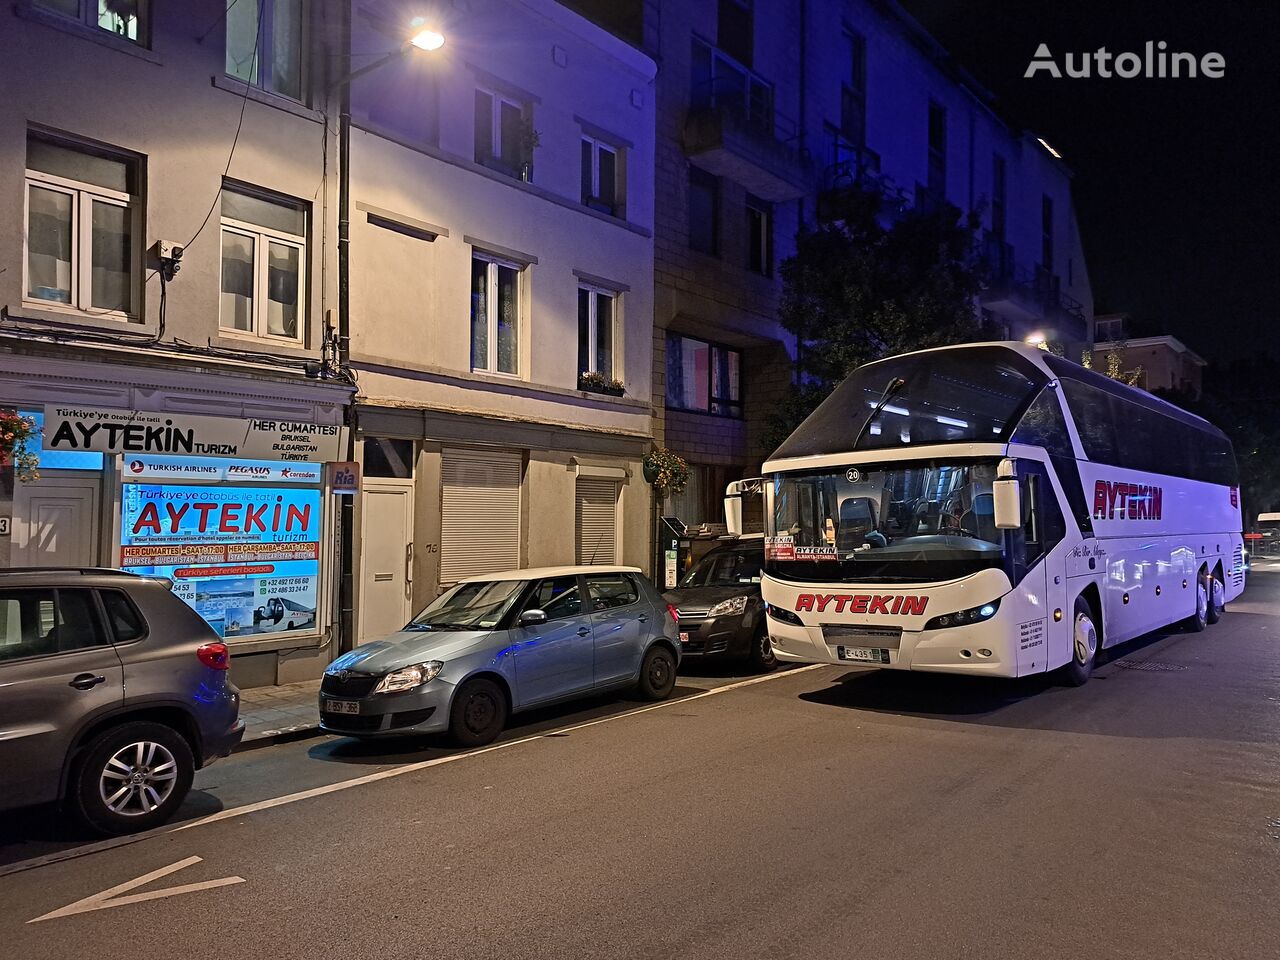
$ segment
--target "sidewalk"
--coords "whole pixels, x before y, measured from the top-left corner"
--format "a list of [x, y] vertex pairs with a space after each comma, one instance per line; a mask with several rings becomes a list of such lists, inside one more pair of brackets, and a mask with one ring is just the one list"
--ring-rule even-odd
[[319, 720], [317, 703], [320, 680], [316, 679], [286, 685], [258, 687], [241, 691], [240, 717], [246, 721], [246, 731], [238, 750], [243, 750], [268, 745], [282, 739], [299, 739], [319, 733]]

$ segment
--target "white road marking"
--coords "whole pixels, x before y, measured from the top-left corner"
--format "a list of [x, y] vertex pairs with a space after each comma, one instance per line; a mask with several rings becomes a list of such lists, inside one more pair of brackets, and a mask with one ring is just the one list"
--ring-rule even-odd
[[186, 823], [159, 827], [129, 836], [114, 838], [0, 867], [0, 877], [94, 854], [158, 836], [166, 835], [234, 817], [241, 816], [445, 764], [561, 734], [728, 692], [740, 688], [830, 666], [830, 664], [811, 664], [739, 681], [684, 697], [669, 700], [625, 712], [466, 752], [400, 766], [344, 781], [229, 809]]
[[73, 915], [226, 886], [246, 882], [238, 876], [221, 878], [125, 896], [118, 895], [203, 861], [201, 857], [193, 856], [161, 868], [28, 921], [29, 924]]

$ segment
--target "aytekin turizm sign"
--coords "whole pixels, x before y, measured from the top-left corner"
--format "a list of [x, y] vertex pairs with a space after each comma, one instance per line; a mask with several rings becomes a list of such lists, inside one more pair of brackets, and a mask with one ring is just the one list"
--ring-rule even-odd
[[1168, 51], [1166, 40], [1157, 42], [1147, 41], [1142, 52], [1122, 52], [1115, 55], [1104, 46], [1092, 52], [1066, 53], [1061, 67], [1046, 42], [1039, 45], [1024, 74], [1024, 78], [1032, 78], [1042, 73], [1053, 78], [1122, 78], [1174, 79], [1204, 77], [1211, 79], [1223, 78], [1225, 71], [1225, 58], [1221, 53], [1209, 52], [1200, 56], [1186, 51]]
[[233, 457], [251, 460], [322, 462], [339, 458], [342, 428], [336, 425], [256, 419], [248, 420], [180, 414], [70, 407], [50, 404], [44, 410], [43, 448], [47, 450], [137, 454], [171, 454], [207, 457]]

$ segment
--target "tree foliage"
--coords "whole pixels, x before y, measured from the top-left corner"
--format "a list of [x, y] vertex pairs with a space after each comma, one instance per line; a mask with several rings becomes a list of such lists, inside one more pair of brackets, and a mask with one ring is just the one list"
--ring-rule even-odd
[[822, 223], [797, 235], [797, 253], [780, 265], [783, 290], [779, 316], [784, 327], [797, 337], [798, 388], [771, 418], [766, 445], [775, 446], [845, 377], [863, 363], [903, 352], [983, 338], [985, 332], [975, 306], [984, 274], [974, 254], [979, 213], [966, 215], [946, 203], [933, 210], [914, 209], [893, 217], [884, 216], [882, 195], [878, 191], [852, 187], [828, 197]]

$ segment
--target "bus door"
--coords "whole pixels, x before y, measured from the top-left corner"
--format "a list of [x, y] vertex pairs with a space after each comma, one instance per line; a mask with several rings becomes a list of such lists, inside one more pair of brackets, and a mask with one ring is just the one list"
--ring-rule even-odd
[[[1065, 522], [1047, 470], [1040, 462], [1022, 459], [1017, 462], [1023, 513], [1023, 528], [1011, 532], [1012, 569], [1017, 580], [1015, 592], [1023, 597], [1026, 615], [1016, 626], [1018, 675], [1046, 671], [1050, 662], [1057, 664], [1062, 658], [1061, 647], [1065, 635], [1061, 625], [1070, 622], [1071, 616], [1065, 605], [1067, 592], [1065, 568], [1049, 555], [1065, 536]], [[1062, 621], [1054, 623], [1054, 610], [1063, 610]]]

